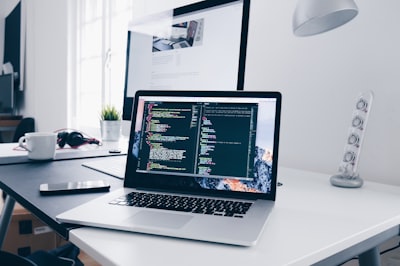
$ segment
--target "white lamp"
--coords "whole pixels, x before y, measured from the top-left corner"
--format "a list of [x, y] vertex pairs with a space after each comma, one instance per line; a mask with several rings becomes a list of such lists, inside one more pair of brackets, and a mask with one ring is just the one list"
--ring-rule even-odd
[[355, 17], [358, 13], [358, 8], [353, 0], [299, 0], [298, 4], [297, 4], [293, 18], [293, 31], [296, 36], [309, 36], [329, 31], [346, 23]]

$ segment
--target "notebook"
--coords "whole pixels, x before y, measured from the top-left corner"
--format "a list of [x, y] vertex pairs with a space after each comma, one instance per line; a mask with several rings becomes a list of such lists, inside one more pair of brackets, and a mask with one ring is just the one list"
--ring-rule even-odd
[[218, 91], [137, 91], [135, 97], [126, 169], [123, 188], [115, 190], [57, 216], [61, 222], [204, 241], [249, 246], [256, 244], [273, 209], [276, 193], [281, 100], [280, 92]]
[[125, 173], [126, 159], [127, 157], [123, 155], [121, 156], [115, 156], [97, 159], [95, 160], [90, 160], [82, 163], [82, 166], [84, 166], [97, 171], [113, 176], [120, 179], [124, 179]]

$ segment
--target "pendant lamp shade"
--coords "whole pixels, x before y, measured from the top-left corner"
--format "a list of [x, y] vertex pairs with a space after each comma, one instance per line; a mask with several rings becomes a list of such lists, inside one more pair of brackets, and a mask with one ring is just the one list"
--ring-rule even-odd
[[353, 0], [299, 0], [298, 4], [297, 4], [293, 18], [293, 31], [296, 36], [309, 36], [329, 31], [346, 23], [355, 17], [358, 13], [358, 8]]

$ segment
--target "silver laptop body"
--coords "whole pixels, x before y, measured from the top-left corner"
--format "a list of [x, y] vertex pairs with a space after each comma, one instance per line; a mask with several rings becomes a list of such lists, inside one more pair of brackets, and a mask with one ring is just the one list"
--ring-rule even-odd
[[[58, 215], [57, 219], [62, 222], [105, 228], [230, 244], [248, 246], [256, 244], [274, 204], [275, 199], [281, 102], [280, 92], [216, 91], [212, 92], [188, 91], [138, 91], [135, 97], [130, 140], [123, 188], [110, 192], [105, 195]], [[179, 208], [171, 207], [170, 198], [180, 202]], [[126, 198], [130, 199], [131, 206], [126, 206]], [[191, 206], [186, 202], [195, 202], [196, 207]], [[232, 209], [240, 209], [239, 213], [233, 213]], [[146, 200], [140, 200], [143, 193]], [[244, 212], [242, 206], [249, 206]]]

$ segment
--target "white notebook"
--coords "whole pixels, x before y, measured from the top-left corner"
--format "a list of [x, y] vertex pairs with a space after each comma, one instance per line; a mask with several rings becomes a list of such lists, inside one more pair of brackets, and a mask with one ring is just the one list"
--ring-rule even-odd
[[84, 162], [82, 165], [91, 169], [110, 175], [120, 179], [124, 179], [127, 156], [113, 156], [111, 157], [101, 158]]

